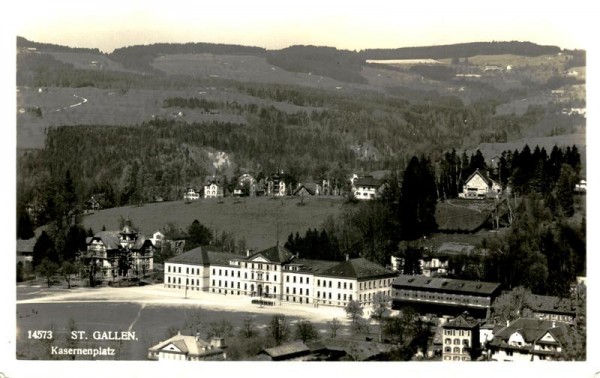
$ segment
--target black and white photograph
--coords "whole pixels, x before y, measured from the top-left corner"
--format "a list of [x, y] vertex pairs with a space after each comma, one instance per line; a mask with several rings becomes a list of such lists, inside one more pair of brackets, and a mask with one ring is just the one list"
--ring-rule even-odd
[[249, 2], [125, 1], [81, 2], [62, 0], [50, 2], [24, 1], [9, 10], [2, 44], [7, 59], [4, 121], [8, 207], [3, 224], [14, 234], [3, 269], [5, 314], [2, 327], [0, 377], [129, 375], [143, 377], [195, 374], [341, 374], [351, 376], [386, 374], [465, 376], [528, 375], [593, 377], [600, 371], [594, 329], [594, 189], [588, 203], [587, 182], [594, 183], [594, 112], [586, 105], [594, 99], [593, 5], [586, 2], [483, 2], [467, 1], [375, 2], [263, 1]]

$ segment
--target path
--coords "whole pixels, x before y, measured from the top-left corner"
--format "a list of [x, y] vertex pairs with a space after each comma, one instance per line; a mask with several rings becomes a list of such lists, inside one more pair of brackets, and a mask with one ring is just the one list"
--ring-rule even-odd
[[83, 100], [78, 103], [71, 105], [58, 109], [56, 109], [56, 112], [58, 112], [62, 110], [67, 110], [81, 105], [89, 101], [85, 98], [74, 94], [73, 96], [77, 98]]

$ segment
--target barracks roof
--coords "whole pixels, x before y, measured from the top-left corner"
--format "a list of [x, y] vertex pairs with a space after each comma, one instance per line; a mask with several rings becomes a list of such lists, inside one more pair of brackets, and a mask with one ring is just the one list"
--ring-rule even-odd
[[322, 271], [319, 275], [347, 278], [354, 278], [361, 279], [382, 276], [397, 276], [396, 272], [389, 270], [378, 264], [364, 258], [355, 258], [340, 263]]
[[440, 291], [455, 292], [460, 292], [483, 295], [492, 295], [501, 288], [499, 283], [476, 281], [463, 280], [443, 278], [432, 278], [425, 276], [399, 275], [394, 281], [392, 285], [394, 287], [399, 287]]

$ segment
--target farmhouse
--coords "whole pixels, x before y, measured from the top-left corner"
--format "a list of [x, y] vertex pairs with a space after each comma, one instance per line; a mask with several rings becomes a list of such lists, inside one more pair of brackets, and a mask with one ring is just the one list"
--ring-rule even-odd
[[463, 192], [458, 194], [460, 198], [475, 199], [483, 199], [489, 197], [496, 197], [500, 195], [502, 190], [500, 185], [478, 169], [467, 178], [463, 187]]
[[376, 293], [391, 294], [390, 286], [396, 273], [364, 258], [348, 259], [342, 262], [301, 259], [282, 246], [276, 246], [254, 253], [248, 252], [246, 256], [209, 251], [205, 248], [199, 247], [168, 260], [165, 264], [164, 287], [180, 290], [208, 291], [213, 293], [245, 296], [261, 303], [276, 304], [284, 301], [301, 304], [337, 306], [346, 306], [351, 300], [357, 300], [365, 306], [370, 306]]
[[147, 356], [149, 360], [168, 361], [178, 360], [183, 361], [203, 361], [207, 360], [216, 361], [221, 361], [225, 359], [226, 355], [222, 347], [223, 346], [222, 339], [213, 339], [209, 342], [202, 340], [199, 336], [183, 335], [179, 332], [176, 335], [149, 348]]
[[551, 360], [558, 360], [564, 357], [565, 349], [572, 345], [574, 341], [573, 337], [566, 324], [561, 322], [556, 322], [536, 319], [520, 318], [510, 323], [505, 327], [495, 333], [493, 338], [488, 344], [491, 354], [491, 359], [498, 361], [528, 361]]
[[79, 252], [78, 260], [82, 262], [84, 266], [91, 270], [91, 275], [98, 280], [114, 279], [118, 277], [144, 276], [148, 273], [153, 271], [153, 255], [154, 247], [151, 240], [142, 235], [133, 229], [128, 222], [121, 231], [102, 231], [86, 239], [87, 249]]
[[456, 316], [466, 311], [478, 319], [486, 319], [492, 303], [500, 292], [500, 284], [496, 283], [442, 278], [433, 278], [422, 276], [400, 275], [394, 281], [392, 285], [392, 308], [400, 310], [404, 307], [412, 307], [419, 312], [425, 314], [449, 315]]
[[382, 186], [382, 181], [374, 178], [373, 176], [364, 176], [352, 180], [352, 188], [355, 198], [361, 200], [371, 200], [377, 197]]

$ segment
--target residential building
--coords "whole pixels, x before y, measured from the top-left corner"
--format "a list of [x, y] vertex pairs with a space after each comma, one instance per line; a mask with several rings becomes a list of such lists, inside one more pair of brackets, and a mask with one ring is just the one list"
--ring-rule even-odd
[[204, 186], [204, 198], [222, 198], [223, 196], [223, 187], [218, 185], [215, 181], [213, 181]]
[[224, 346], [223, 339], [215, 338], [209, 342], [202, 340], [199, 336], [183, 335], [179, 332], [176, 335], [149, 348], [147, 356], [149, 360], [166, 361], [204, 361], [208, 360], [215, 361], [221, 361], [226, 359], [226, 354], [223, 349]]
[[285, 196], [287, 193], [287, 189], [286, 182], [277, 174], [275, 174], [266, 180], [266, 189], [267, 195], [278, 196]]
[[561, 298], [554, 296], [531, 295], [526, 301], [526, 305], [532, 312], [532, 317], [538, 319], [553, 321], [557, 321], [574, 324], [576, 316], [576, 310], [574, 302], [569, 298]]
[[86, 238], [87, 247], [85, 251], [80, 251], [78, 258], [97, 280], [105, 280], [114, 279], [120, 277], [143, 276], [153, 271], [153, 257], [154, 247], [152, 241], [133, 229], [128, 222], [121, 231], [103, 231], [96, 234], [92, 237]]
[[200, 194], [193, 188], [188, 188], [184, 194], [183, 199], [187, 201], [190, 201], [197, 200], [200, 198]]
[[379, 194], [380, 190], [382, 187], [382, 181], [371, 176], [363, 176], [352, 180], [352, 190], [356, 199], [363, 200], [371, 200], [376, 198]]
[[500, 195], [502, 191], [501, 185], [490, 178], [489, 176], [477, 169], [474, 173], [469, 176], [465, 182], [462, 193], [459, 193], [459, 198], [474, 199], [494, 198]]
[[370, 306], [377, 292], [391, 296], [391, 284], [396, 273], [364, 258], [348, 259], [342, 262], [301, 259], [282, 246], [276, 246], [254, 253], [247, 252], [246, 256], [210, 251], [205, 248], [200, 247], [184, 253], [165, 262], [164, 284], [166, 288], [205, 291], [214, 293], [245, 296], [262, 299], [273, 304], [283, 302], [314, 305], [345, 306], [352, 300], [358, 300], [364, 306]]
[[16, 243], [16, 247], [17, 261], [22, 263], [24, 267], [31, 267], [33, 259], [33, 250], [35, 245], [38, 239], [34, 237], [26, 240], [21, 239], [17, 239]]
[[159, 231], [155, 231], [157, 232], [153, 233], [152, 238], [150, 238], [150, 240], [155, 248], [159, 248], [161, 247], [164, 240], [164, 234]]
[[500, 293], [500, 284], [498, 283], [463, 280], [444, 278], [434, 278], [423, 276], [399, 275], [392, 284], [392, 308], [398, 310], [409, 306], [423, 314], [436, 314], [440, 316], [447, 315], [456, 316], [466, 311], [473, 316], [479, 319], [487, 318], [493, 301]]
[[571, 331], [566, 323], [545, 320], [525, 318], [520, 318], [511, 322], [494, 334], [493, 338], [488, 344], [491, 359], [497, 361], [529, 361], [552, 360], [560, 360], [565, 358], [565, 349], [571, 347], [574, 342], [573, 332]]
[[442, 359], [445, 361], [469, 361], [476, 360], [480, 353], [480, 345], [479, 322], [476, 318], [470, 317], [466, 312], [457, 317], [442, 326], [443, 330], [443, 340]]
[[[418, 260], [419, 266], [420, 271], [423, 276], [429, 277], [433, 277], [444, 276], [448, 274], [449, 264], [449, 256], [425, 256]], [[393, 270], [395, 271], [404, 272], [404, 265], [405, 261], [403, 257], [391, 256], [391, 265]]]

